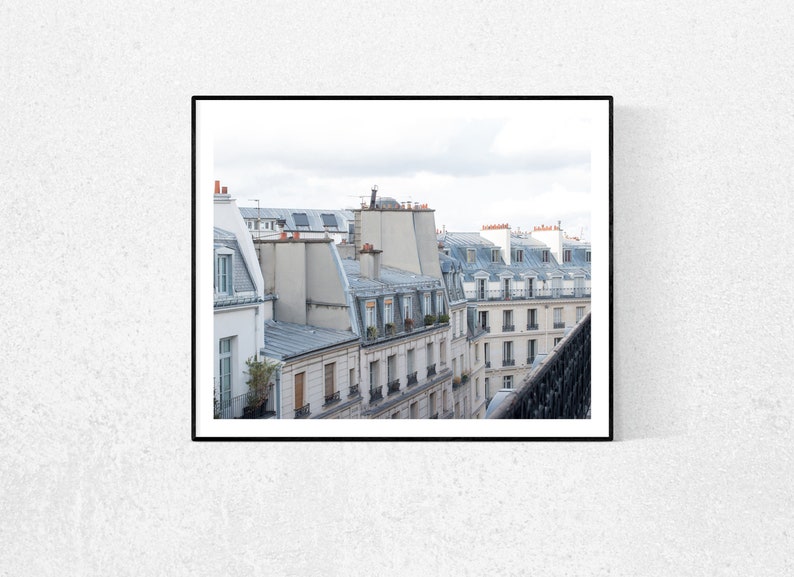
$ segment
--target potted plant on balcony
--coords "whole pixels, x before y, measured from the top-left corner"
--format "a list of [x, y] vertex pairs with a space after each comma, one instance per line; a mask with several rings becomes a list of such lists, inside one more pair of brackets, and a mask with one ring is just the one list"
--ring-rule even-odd
[[409, 332], [413, 330], [414, 326], [414, 322], [412, 318], [405, 318], [404, 323], [405, 331]]
[[367, 335], [368, 339], [373, 339], [377, 338], [378, 334], [378, 331], [376, 326], [368, 326], [367, 329]]
[[460, 385], [461, 383], [461, 377], [457, 376], [456, 375], [453, 379], [453, 385], [456, 386]]
[[394, 335], [395, 331], [395, 323], [391, 322], [389, 322], [385, 324], [386, 335]]
[[279, 362], [269, 362], [265, 360], [258, 360], [257, 356], [247, 358], [246, 362], [249, 377], [247, 383], [249, 389], [247, 395], [247, 401], [248, 405], [244, 409], [244, 417], [250, 418], [260, 416], [268, 399], [272, 377], [280, 366]]
[[440, 324], [445, 324], [449, 322], [449, 315], [445, 314], [441, 314], [440, 316], [439, 314], [438, 320]]
[[424, 322], [425, 326], [429, 326], [434, 324], [436, 321], [436, 317], [433, 315], [427, 314], [429, 315], [425, 315], [424, 320]]
[[466, 384], [469, 380], [469, 374], [465, 372], [461, 374], [461, 382], [462, 384]]

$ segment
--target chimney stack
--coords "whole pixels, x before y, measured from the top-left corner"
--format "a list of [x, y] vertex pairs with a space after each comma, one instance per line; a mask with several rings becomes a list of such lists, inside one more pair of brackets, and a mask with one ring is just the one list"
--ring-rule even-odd
[[375, 250], [372, 244], [365, 243], [359, 253], [360, 269], [360, 273], [363, 278], [367, 278], [373, 280], [380, 280], [381, 264], [381, 255], [383, 251], [379, 250]]
[[215, 180], [215, 185], [214, 194], [219, 194], [220, 192], [220, 182], [219, 180]]

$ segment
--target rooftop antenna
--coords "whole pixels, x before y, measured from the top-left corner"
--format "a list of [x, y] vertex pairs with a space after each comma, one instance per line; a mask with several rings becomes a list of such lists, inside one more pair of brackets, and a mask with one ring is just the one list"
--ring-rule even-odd
[[371, 193], [370, 209], [374, 209], [376, 204], [376, 196], [378, 188], [379, 187], [375, 184], [371, 190], [372, 195]]

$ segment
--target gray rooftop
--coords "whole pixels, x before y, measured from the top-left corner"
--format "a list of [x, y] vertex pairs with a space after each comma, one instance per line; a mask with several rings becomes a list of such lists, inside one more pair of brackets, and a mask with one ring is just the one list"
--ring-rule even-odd
[[361, 277], [360, 270], [360, 262], [352, 259], [342, 259], [343, 269], [348, 279], [351, 290], [355, 291], [360, 289], [369, 291], [386, 290], [399, 287], [408, 287], [415, 289], [419, 286], [431, 285], [441, 287], [441, 280], [430, 276], [413, 273], [385, 266], [381, 267], [380, 279], [378, 281]]
[[351, 332], [290, 323], [279, 321], [267, 320], [264, 324], [265, 343], [262, 350], [267, 357], [274, 358], [282, 361], [312, 352], [321, 350], [348, 342], [358, 342], [358, 336]]
[[348, 223], [353, 221], [353, 212], [349, 210], [321, 210], [298, 208], [273, 208], [239, 207], [240, 212], [244, 219], [255, 219], [259, 218], [268, 220], [279, 219], [286, 220], [285, 231], [303, 231], [324, 232], [326, 224], [330, 232], [339, 231], [348, 233]]
[[[477, 233], [463, 232], [446, 232], [438, 235], [438, 239], [449, 252], [449, 256], [459, 261], [462, 265], [464, 281], [473, 282], [475, 272], [483, 271], [489, 274], [492, 281], [498, 280], [505, 273], [517, 279], [526, 274], [535, 274], [539, 280], [545, 280], [556, 274], [562, 274], [566, 279], [576, 274], [584, 274], [588, 279], [590, 275], [590, 263], [586, 261], [585, 252], [590, 249], [590, 244], [564, 239], [564, 249], [572, 248], [572, 258], [570, 263], [558, 263], [552, 254], [548, 254], [549, 262], [542, 262], [543, 250], [550, 250], [548, 246], [535, 238], [511, 236], [511, 253], [518, 249], [523, 251], [522, 262], [516, 262], [515, 257], [511, 255], [511, 264], [507, 266], [501, 258], [495, 263], [492, 259], [492, 249], [509, 247], [498, 247]], [[468, 249], [474, 249], [474, 262], [468, 262]]]

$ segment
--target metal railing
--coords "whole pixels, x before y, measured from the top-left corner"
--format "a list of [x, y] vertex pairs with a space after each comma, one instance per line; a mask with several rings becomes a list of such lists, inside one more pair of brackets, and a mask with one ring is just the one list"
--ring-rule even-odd
[[515, 325], [503, 325], [502, 327], [502, 331], [505, 332], [513, 332], [515, 329]]
[[270, 385], [265, 400], [251, 407], [251, 398], [248, 392], [226, 400], [216, 400], [214, 415], [216, 419], [252, 419], [267, 418], [275, 415], [275, 407], [273, 391], [273, 385]]
[[340, 393], [341, 392], [337, 391], [330, 395], [326, 395], [325, 398], [325, 405], [327, 405], [340, 400]]
[[502, 364], [502, 366], [515, 366], [515, 359], [503, 359]]
[[359, 395], [359, 386], [360, 385], [356, 384], [355, 385], [351, 385], [349, 388], [349, 397], [353, 397], [354, 396]]
[[581, 419], [588, 418], [591, 400], [591, 317], [589, 312], [543, 361], [541, 365], [530, 373], [515, 390], [515, 394], [504, 400], [492, 413], [488, 418], [535, 419]]
[[565, 328], [565, 322], [554, 322], [553, 324], [553, 328], [556, 329], [561, 329]]
[[538, 324], [536, 323], [534, 324], [527, 324], [527, 330], [538, 330]]
[[485, 361], [485, 368], [491, 368], [491, 362], [489, 361]]
[[400, 391], [400, 382], [399, 378], [394, 380], [390, 381], [387, 383], [388, 393], [386, 394], [390, 395], [394, 394]]
[[310, 404], [307, 403], [307, 404], [297, 409], [295, 409], [295, 417], [296, 419], [300, 418], [304, 418], [310, 415]]
[[429, 378], [435, 375], [436, 375], [436, 364], [434, 363], [432, 364], [427, 366], [427, 377]]
[[417, 372], [418, 371], [414, 371], [414, 372], [408, 374], [407, 377], [407, 386], [410, 386], [418, 383]]
[[370, 390], [370, 402], [376, 401], [379, 400], [383, 398], [382, 390], [382, 386], [377, 386], [379, 387], [371, 387]]
[[487, 301], [502, 300], [523, 300], [542, 299], [565, 298], [589, 298], [591, 295], [591, 287], [582, 287], [573, 288], [567, 287], [565, 288], [535, 288], [531, 290], [521, 288], [511, 289], [508, 293], [501, 289], [494, 290], [478, 291], [471, 290], [467, 292], [467, 298], [471, 300]]

